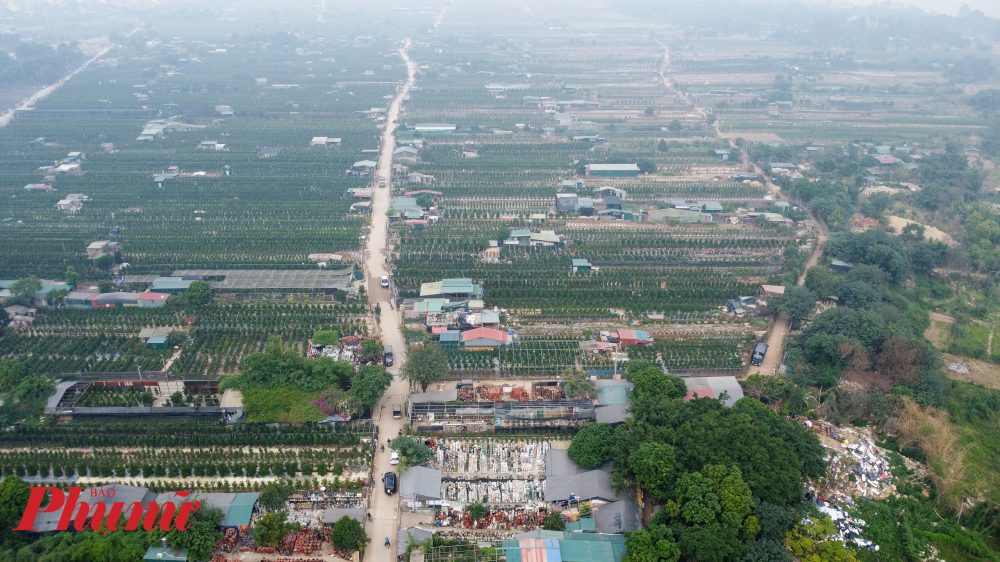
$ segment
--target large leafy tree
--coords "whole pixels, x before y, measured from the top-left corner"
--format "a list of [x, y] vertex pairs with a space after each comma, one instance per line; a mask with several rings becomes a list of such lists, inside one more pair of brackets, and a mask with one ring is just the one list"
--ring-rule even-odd
[[645, 491], [658, 501], [665, 501], [669, 496], [677, 476], [676, 471], [676, 462], [674, 448], [670, 445], [652, 442], [645, 442], [629, 456], [628, 461], [637, 481]]
[[0, 484], [0, 551], [24, 540], [24, 536], [22, 532], [12, 530], [19, 525], [21, 519], [30, 494], [25, 482], [17, 476], [7, 475]]
[[289, 524], [286, 520], [288, 514], [284, 511], [266, 513], [254, 526], [253, 535], [255, 541], [261, 545], [277, 545], [287, 533], [298, 530], [299, 524]]
[[674, 498], [655, 517], [654, 521], [669, 527], [677, 537], [681, 552], [685, 558], [706, 562], [722, 562], [739, 553], [743, 540], [754, 538], [760, 530], [756, 517], [751, 514], [753, 504], [749, 487], [743, 480], [740, 470], [736, 466], [708, 465], [700, 471], [684, 475], [677, 481]]
[[792, 322], [793, 327], [797, 328], [802, 321], [808, 319], [815, 305], [816, 297], [808, 288], [800, 286], [788, 286], [784, 294], [777, 304], [777, 309], [787, 315]]
[[393, 379], [392, 375], [382, 368], [378, 366], [367, 365], [369, 366], [362, 366], [352, 380], [350, 393], [358, 400], [363, 408], [370, 408], [376, 405], [381, 397], [391, 384]]
[[344, 551], [351, 552], [363, 549], [370, 541], [360, 522], [353, 518], [345, 516], [334, 523], [331, 535], [331, 540], [334, 546], [339, 549]]
[[626, 533], [626, 539], [625, 543], [627, 551], [622, 562], [676, 562], [680, 560], [681, 552], [680, 548], [675, 541], [672, 531], [662, 524], [654, 523], [645, 529]]
[[401, 376], [413, 383], [419, 385], [424, 392], [430, 384], [442, 380], [448, 370], [447, 358], [443, 350], [437, 345], [430, 344], [421, 349], [416, 349], [408, 351], [406, 360], [401, 370]]
[[610, 425], [602, 423], [592, 423], [582, 427], [572, 441], [568, 451], [569, 457], [584, 468], [591, 469], [596, 468], [610, 459], [613, 451], [612, 444], [612, 429]]
[[361, 358], [362, 362], [374, 362], [380, 359], [383, 353], [383, 347], [381, 342], [374, 338], [369, 338], [362, 341], [361, 348]]
[[185, 292], [185, 298], [187, 303], [192, 305], [199, 306], [207, 304], [211, 301], [212, 295], [209, 283], [204, 281], [194, 281]]
[[846, 547], [843, 542], [835, 538], [836, 528], [828, 516], [822, 516], [813, 521], [797, 524], [794, 529], [786, 535], [785, 544], [800, 562], [856, 562], [857, 558], [854, 551]]
[[407, 467], [421, 465], [432, 455], [431, 450], [423, 443], [407, 436], [401, 436], [391, 441], [391, 448], [399, 454], [400, 460], [401, 470]]
[[30, 276], [25, 278], [19, 279], [12, 284], [9, 288], [12, 298], [19, 300], [29, 299], [37, 292], [42, 290], [42, 284], [38, 278], [34, 276]]

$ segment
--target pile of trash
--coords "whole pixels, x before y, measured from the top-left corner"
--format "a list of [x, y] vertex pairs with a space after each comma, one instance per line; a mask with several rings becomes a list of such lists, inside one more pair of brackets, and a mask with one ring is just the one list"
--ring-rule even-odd
[[[488, 508], [487, 514], [483, 519], [474, 522], [466, 511], [446, 506], [436, 513], [435, 527], [451, 527], [469, 529], [498, 530], [504, 530], [524, 528], [534, 529], [542, 526], [547, 512], [544, 507], [537, 508], [529, 506], [507, 507], [499, 507], [495, 506]], [[469, 536], [453, 537], [474, 539], [478, 541], [487, 540], [505, 540], [495, 539], [483, 533], [462, 533]]]
[[852, 543], [859, 548], [877, 552], [880, 547], [869, 540], [862, 538], [862, 528], [867, 524], [864, 520], [853, 518], [845, 511], [835, 506], [821, 500], [817, 499], [816, 503], [819, 511], [829, 516], [835, 525], [837, 532], [833, 537], [845, 543]]
[[297, 523], [303, 527], [319, 527], [324, 525], [322, 519], [325, 509], [298, 509], [286, 502], [287, 521], [290, 523]]
[[464, 503], [503, 504], [515, 504], [544, 499], [543, 486], [542, 481], [536, 478], [531, 480], [442, 480], [442, 497], [447, 500]]
[[[887, 452], [876, 446], [873, 438], [865, 431], [857, 432], [849, 428], [838, 428], [829, 424], [806, 421], [803, 425], [831, 439], [820, 439], [828, 453], [824, 459], [827, 464], [827, 476], [815, 482], [810, 482], [809, 492], [826, 499], [852, 503], [854, 498], [883, 499], [895, 493]], [[836, 440], [836, 446], [830, 440]]]
[[545, 471], [545, 454], [549, 448], [548, 441], [505, 440], [457, 440], [445, 439], [438, 442], [434, 452], [437, 466], [444, 474], [467, 475], [510, 475], [526, 478], [543, 475]]
[[450, 530], [440, 530], [435, 532], [439, 537], [452, 540], [456, 539], [468, 542], [497, 542], [505, 540], [513, 540], [516, 533], [493, 530], [474, 530], [452, 529]]

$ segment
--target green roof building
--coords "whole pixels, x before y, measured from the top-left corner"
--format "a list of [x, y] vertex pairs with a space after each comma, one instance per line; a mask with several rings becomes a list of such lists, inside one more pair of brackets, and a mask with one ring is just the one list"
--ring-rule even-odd
[[180, 277], [158, 277], [153, 283], [150, 292], [163, 293], [176, 295], [185, 292], [193, 282], [193, 280], [186, 280]]

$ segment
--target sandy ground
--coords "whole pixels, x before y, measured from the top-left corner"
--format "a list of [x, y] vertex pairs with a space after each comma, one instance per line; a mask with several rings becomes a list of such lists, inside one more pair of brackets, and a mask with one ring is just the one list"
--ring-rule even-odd
[[955, 318], [942, 314], [934, 312], [930, 312], [930, 317], [931, 323], [925, 331], [924, 335], [937, 349], [942, 350], [947, 349], [948, 345], [948, 341], [952, 332], [953, 326], [956, 322]]
[[948, 234], [934, 227], [922, 224], [912, 220], [894, 216], [888, 216], [889, 224], [897, 235], [901, 233], [903, 228], [912, 223], [921, 225], [925, 230], [924, 234], [927, 239], [940, 241], [953, 247], [956, 244], [954, 239]]
[[[1000, 389], [1000, 365], [984, 361], [943, 353], [942, 358], [945, 363], [945, 373], [949, 378], [975, 384], [980, 384], [987, 387], [995, 389]], [[948, 364], [959, 363], [969, 366], [970, 374], [959, 373], [948, 369]]]

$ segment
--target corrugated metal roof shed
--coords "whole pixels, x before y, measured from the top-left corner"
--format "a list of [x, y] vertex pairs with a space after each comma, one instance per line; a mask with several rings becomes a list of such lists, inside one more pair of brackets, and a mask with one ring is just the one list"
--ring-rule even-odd
[[589, 517], [587, 518], [581, 518], [576, 521], [566, 523], [566, 532], [594, 532], [596, 528], [594, 519]]
[[610, 543], [602, 541], [568, 540], [560, 541], [562, 560], [564, 562], [610, 562], [614, 560], [614, 554]]
[[439, 499], [441, 495], [441, 470], [421, 466], [417, 466], [409, 469], [401, 475], [399, 489], [400, 496], [414, 496], [418, 498], [433, 499]]
[[254, 507], [260, 497], [260, 493], [237, 493], [233, 501], [230, 505], [225, 521], [224, 526], [244, 526], [249, 525], [252, 517]]
[[616, 534], [643, 529], [640, 517], [641, 510], [637, 504], [627, 500], [622, 500], [598, 507], [594, 511], [595, 530], [600, 533], [607, 533]]
[[628, 386], [621, 385], [619, 386], [601, 386], [597, 388], [598, 396], [598, 403], [603, 406], [628, 403], [631, 390]]

